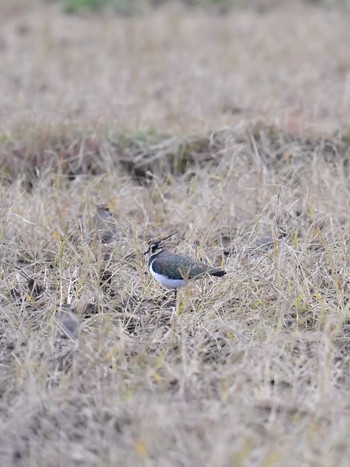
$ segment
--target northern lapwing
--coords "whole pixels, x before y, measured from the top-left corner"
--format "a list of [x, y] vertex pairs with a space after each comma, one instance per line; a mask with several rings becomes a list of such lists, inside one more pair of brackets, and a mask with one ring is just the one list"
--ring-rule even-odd
[[227, 273], [221, 268], [214, 268], [202, 262], [196, 261], [191, 258], [170, 252], [163, 245], [163, 241], [173, 236], [175, 233], [172, 234], [159, 240], [150, 242], [148, 250], [143, 255], [149, 254], [148, 265], [149, 269], [153, 277], [162, 285], [175, 291], [175, 299], [178, 288], [182, 287], [190, 280], [197, 279], [206, 275], [206, 274], [221, 277]]

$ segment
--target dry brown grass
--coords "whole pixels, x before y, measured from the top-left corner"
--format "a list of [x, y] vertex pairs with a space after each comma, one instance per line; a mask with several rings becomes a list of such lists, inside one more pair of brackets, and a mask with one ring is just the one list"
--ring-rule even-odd
[[[349, 60], [343, 35], [348, 24], [339, 11], [285, 6], [262, 15], [242, 11], [226, 18], [166, 9], [149, 18], [76, 18], [60, 16], [54, 7], [16, 10], [1, 2], [1, 55], [1, 214], [0, 412], [0, 465], [47, 466], [68, 465], [256, 466], [347, 465], [349, 456], [349, 362], [349, 137], [344, 128], [349, 106]], [[178, 235], [168, 242], [168, 247], [226, 268], [226, 277], [199, 281], [182, 291], [176, 308], [171, 295], [156, 285], [148, 273], [141, 253], [148, 239], [177, 230]], [[119, 233], [111, 244], [102, 244], [92, 230], [95, 205], [109, 203]], [[64, 338], [57, 311], [67, 304], [81, 322], [78, 339]], [[267, 235], [278, 237], [282, 231], [287, 234], [267, 251], [254, 248], [256, 240]], [[289, 45], [293, 33], [295, 48]]]
[[158, 132], [190, 133], [235, 125], [261, 118], [269, 124], [276, 124], [294, 131], [329, 131], [339, 127], [339, 121], [347, 123], [350, 100], [349, 84], [348, 21], [343, 9], [332, 10], [293, 5], [274, 9], [264, 14], [254, 11], [234, 11], [231, 15], [217, 16], [194, 11], [186, 12], [179, 8], [161, 10], [147, 17], [122, 18], [101, 16], [71, 17], [60, 14], [58, 7], [21, 10], [9, 6], [3, 1], [1, 18], [0, 107], [2, 127], [6, 134], [16, 128], [24, 133], [38, 127], [45, 134], [52, 128], [93, 127], [97, 132], [99, 128], [154, 129]]

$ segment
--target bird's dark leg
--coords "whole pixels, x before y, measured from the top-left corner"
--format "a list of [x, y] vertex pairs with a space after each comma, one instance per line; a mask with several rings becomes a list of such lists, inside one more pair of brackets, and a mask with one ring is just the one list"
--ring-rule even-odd
[[176, 307], [177, 301], [177, 290], [175, 287], [174, 292], [175, 305]]

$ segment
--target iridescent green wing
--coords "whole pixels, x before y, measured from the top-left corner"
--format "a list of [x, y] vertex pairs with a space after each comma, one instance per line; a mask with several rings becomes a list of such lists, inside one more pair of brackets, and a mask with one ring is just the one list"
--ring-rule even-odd
[[168, 252], [166, 252], [166, 255], [160, 255], [152, 264], [152, 268], [156, 273], [164, 275], [173, 279], [191, 279], [195, 277], [203, 274], [208, 271], [209, 267], [205, 264], [200, 262], [194, 261], [191, 258], [185, 257]]
[[190, 279], [194, 278], [201, 275], [205, 273], [209, 270], [209, 268], [206, 264], [196, 261], [194, 261], [190, 258], [185, 257], [181, 257], [180, 266], [179, 264], [179, 269], [183, 277]]

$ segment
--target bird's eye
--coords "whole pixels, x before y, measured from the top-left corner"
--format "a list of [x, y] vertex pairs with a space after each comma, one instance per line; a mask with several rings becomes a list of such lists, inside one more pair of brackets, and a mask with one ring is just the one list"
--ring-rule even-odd
[[158, 248], [158, 244], [154, 243], [156, 244], [152, 244], [151, 246], [151, 250], [152, 254], [156, 252]]

